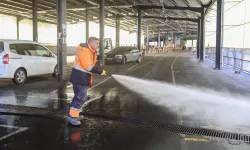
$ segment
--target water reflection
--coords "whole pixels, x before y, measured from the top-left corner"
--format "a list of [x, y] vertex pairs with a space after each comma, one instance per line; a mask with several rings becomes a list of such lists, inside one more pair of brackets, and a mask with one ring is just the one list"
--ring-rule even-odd
[[38, 92], [30, 91], [16, 91], [16, 90], [5, 92], [1, 92], [0, 95], [0, 105], [8, 105], [19, 106], [43, 108], [55, 110], [64, 108], [68, 103], [71, 99], [70, 97], [69, 99], [67, 93], [65, 93], [65, 86], [60, 86], [57, 93], [53, 92], [55, 90], [53, 89], [49, 90], [51, 89], [42, 90]]

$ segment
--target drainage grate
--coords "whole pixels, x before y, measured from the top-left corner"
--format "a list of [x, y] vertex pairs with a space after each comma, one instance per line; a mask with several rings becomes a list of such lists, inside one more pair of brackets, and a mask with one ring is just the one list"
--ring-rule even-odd
[[163, 124], [152, 122], [138, 120], [125, 117], [121, 117], [105, 115], [95, 114], [84, 112], [83, 111], [83, 115], [91, 117], [95, 117], [107, 119], [116, 121], [117, 122], [126, 123], [138, 126], [145, 128], [156, 129], [168, 131], [177, 133], [188, 134], [205, 136], [221, 138], [225, 139], [234, 140], [245, 142], [250, 142], [250, 136], [248, 135], [233, 133], [216, 130], [200, 128], [186, 127], [186, 126], [167, 124]]

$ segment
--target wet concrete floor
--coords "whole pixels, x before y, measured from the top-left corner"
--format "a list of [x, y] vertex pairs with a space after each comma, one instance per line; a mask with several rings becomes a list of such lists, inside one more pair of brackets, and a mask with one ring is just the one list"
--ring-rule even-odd
[[[0, 149], [6, 150], [9, 149], [54, 149], [80, 149], [130, 149], [141, 150], [149, 149], [188, 150], [215, 150], [226, 149], [230, 150], [241, 149], [239, 150], [249, 149], [249, 145], [242, 142], [237, 142], [233, 143], [228, 140], [167, 132], [155, 129], [145, 128], [127, 123], [119, 122], [103, 118], [87, 117], [82, 121], [81, 127], [73, 127], [68, 125], [64, 118], [67, 114], [67, 107], [72, 97], [72, 87], [65, 87], [68, 83], [60, 85], [53, 79], [41, 79], [36, 82], [30, 82], [26, 84], [18, 86], [14, 85], [4, 86], [0, 89], [0, 111], [46, 114], [55, 114], [55, 119], [47, 118], [26, 116], [0, 115]], [[132, 118], [143, 121], [150, 121], [169, 124], [179, 124], [178, 119], [178, 114], [174, 114], [162, 107], [151, 104], [138, 95], [130, 91], [116, 82], [113, 77], [100, 84], [98, 84], [109, 77], [97, 77], [94, 88], [90, 89], [88, 93], [90, 98], [84, 107], [83, 112]], [[198, 63], [193, 54], [182, 54], [176, 61], [174, 65], [175, 69], [175, 76], [176, 84], [194, 84], [200, 86], [218, 89], [225, 88], [233, 92], [241, 94], [245, 94], [250, 92], [250, 85], [241, 80], [247, 81], [248, 79], [236, 77], [214, 70], [205, 63]], [[167, 53], [160, 56], [153, 55], [146, 57], [141, 64], [131, 63], [124, 65], [109, 64], [106, 69], [110, 73], [122, 74], [145, 79], [150, 79], [172, 83], [173, 82], [171, 66], [179, 53]], [[197, 122], [192, 122], [185, 120], [189, 125], [197, 126]], [[240, 88], [234, 87], [238, 84], [237, 80], [242, 83]], [[228, 79], [234, 79], [234, 82], [229, 82]]]

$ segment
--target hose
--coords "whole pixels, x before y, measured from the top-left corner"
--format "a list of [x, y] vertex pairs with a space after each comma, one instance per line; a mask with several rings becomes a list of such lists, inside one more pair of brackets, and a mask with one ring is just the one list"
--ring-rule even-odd
[[[135, 118], [127, 117], [114, 116], [105, 114], [106, 115], [101, 114], [97, 114], [86, 112], [81, 112], [80, 115], [82, 115], [86, 117], [97, 118], [105, 119], [114, 121], [119, 122], [124, 122], [132, 124], [139, 124], [156, 125], [163, 125], [163, 123], [154, 122], [150, 121], [140, 120]], [[57, 117], [54, 115], [54, 112], [45, 114], [34, 113], [30, 113], [12, 112], [0, 112], [0, 115], [11, 115], [18, 116], [33, 117], [37, 117], [42, 118], [55, 120], [62, 121], [64, 122], [65, 120], [63, 118]], [[59, 111], [64, 111], [66, 108], [62, 110]], [[58, 112], [57, 113], [58, 115]]]

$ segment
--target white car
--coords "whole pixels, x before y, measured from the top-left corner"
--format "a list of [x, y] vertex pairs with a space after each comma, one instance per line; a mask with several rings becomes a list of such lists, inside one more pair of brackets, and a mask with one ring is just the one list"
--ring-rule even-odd
[[128, 46], [119, 46], [121, 47], [117, 47], [111, 51], [105, 54], [105, 60], [108, 62], [116, 62], [120, 63], [125, 64], [128, 62], [130, 62], [137, 61], [135, 62], [140, 63], [142, 59], [142, 52], [139, 51], [136, 47]]
[[12, 40], [0, 40], [0, 78], [8, 78], [12, 79], [15, 84], [20, 84], [24, 83], [27, 79], [28, 77], [32, 76], [36, 76], [48, 74], [52, 74], [55, 78], [57, 74], [57, 56], [54, 54], [47, 48], [43, 46], [37, 42], [32, 41]]

